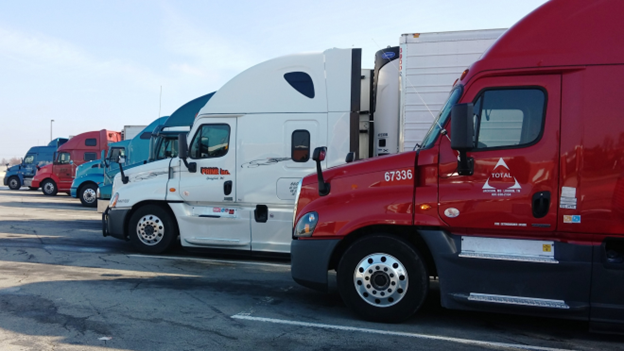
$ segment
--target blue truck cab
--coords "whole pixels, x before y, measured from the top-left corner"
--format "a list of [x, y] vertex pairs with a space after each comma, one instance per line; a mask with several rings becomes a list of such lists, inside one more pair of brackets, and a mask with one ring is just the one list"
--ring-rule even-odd
[[117, 162], [119, 156], [123, 156], [125, 160], [121, 167], [130, 168], [138, 164], [142, 164], [147, 158], [149, 154], [150, 139], [152, 135], [152, 131], [167, 120], [168, 116], [158, 118], [140, 132], [134, 138], [114, 143], [110, 143], [106, 159], [103, 151], [100, 159], [91, 161], [78, 166], [76, 170], [76, 174], [70, 189], [70, 195], [75, 198], [79, 198], [83, 206], [90, 207], [97, 207], [97, 194], [99, 187], [103, 185], [104, 181], [107, 177], [114, 177], [119, 171], [119, 165]]
[[30, 148], [22, 160], [21, 164], [15, 165], [7, 168], [6, 174], [3, 181], [3, 184], [8, 186], [12, 190], [18, 190], [23, 186], [29, 186], [33, 190], [38, 189], [31, 187], [31, 181], [36, 173], [38, 168], [50, 163], [54, 160], [54, 155], [58, 148], [70, 139], [65, 138], [55, 138], [46, 146], [35, 146]]

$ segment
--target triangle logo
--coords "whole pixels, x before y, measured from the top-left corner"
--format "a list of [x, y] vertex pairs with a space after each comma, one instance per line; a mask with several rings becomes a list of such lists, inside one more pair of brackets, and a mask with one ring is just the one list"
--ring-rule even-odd
[[509, 167], [501, 157], [496, 164], [482, 188], [483, 192], [489, 194], [494, 197], [508, 197], [520, 192], [522, 188], [515, 176], [513, 176]]

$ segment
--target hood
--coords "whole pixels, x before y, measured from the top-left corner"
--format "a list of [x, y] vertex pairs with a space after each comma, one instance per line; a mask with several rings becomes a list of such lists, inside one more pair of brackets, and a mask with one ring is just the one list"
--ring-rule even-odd
[[86, 176], [93, 174], [103, 174], [103, 170], [100, 166], [101, 162], [101, 160], [94, 160], [87, 162], [77, 167], [76, 172], [76, 177], [74, 178], [78, 178]]
[[[332, 180], [369, 174], [374, 173], [382, 173], [407, 168], [414, 168], [417, 160], [417, 151], [410, 151], [402, 153], [391, 155], [375, 157], [369, 159], [361, 160], [327, 169], [322, 172], [326, 182], [331, 182]], [[303, 184], [318, 183], [316, 172], [304, 178]]]
[[21, 165], [13, 165], [15, 166], [11, 166], [7, 168], [7, 172], [16, 172], [20, 170], [21, 169]]

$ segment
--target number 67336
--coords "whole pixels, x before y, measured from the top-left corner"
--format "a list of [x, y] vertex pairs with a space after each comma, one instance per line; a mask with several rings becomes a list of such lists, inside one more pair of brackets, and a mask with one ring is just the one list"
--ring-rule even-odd
[[400, 170], [385, 172], [385, 173], [384, 177], [385, 181], [398, 181], [410, 179], [410, 181], [413, 177], [413, 174], [411, 169], [407, 169], [409, 170]]

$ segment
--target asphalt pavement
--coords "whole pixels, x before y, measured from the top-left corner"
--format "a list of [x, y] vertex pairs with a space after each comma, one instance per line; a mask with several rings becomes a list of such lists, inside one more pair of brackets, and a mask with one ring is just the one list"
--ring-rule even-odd
[[543, 318], [447, 310], [440, 307], [436, 281], [432, 280], [432, 289], [422, 310], [406, 322], [399, 324], [379, 324], [360, 320], [347, 309], [336, 293], [322, 294], [297, 285], [291, 278], [289, 262], [284, 260], [255, 259], [251, 257], [188, 253], [179, 247], [167, 255], [155, 256], [137, 254], [130, 244], [101, 234], [101, 215], [93, 209], [82, 207], [79, 200], [63, 195], [48, 197], [37, 191], [13, 191], [0, 186], [0, 350], [439, 350], [624, 350], [624, 336], [589, 334], [587, 323]]

